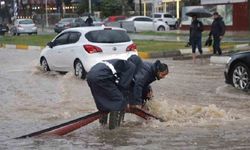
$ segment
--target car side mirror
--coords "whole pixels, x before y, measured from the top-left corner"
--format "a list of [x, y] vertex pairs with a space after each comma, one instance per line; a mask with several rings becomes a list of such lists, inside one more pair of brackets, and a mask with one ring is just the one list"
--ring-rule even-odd
[[55, 46], [55, 43], [50, 41], [50, 42], [47, 43], [47, 47], [48, 45], [51, 49], [52, 48]]

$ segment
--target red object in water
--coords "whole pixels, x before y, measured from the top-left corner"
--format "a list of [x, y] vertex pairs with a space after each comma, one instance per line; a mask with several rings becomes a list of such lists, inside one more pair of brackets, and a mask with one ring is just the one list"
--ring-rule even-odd
[[[15, 138], [16, 139], [26, 138], [31, 137], [42, 135], [55, 135], [62, 136], [80, 128], [108, 114], [110, 112], [102, 112], [98, 111], [96, 112], [83, 117], [78, 118], [74, 120], [55, 126], [42, 130], [25, 135]], [[145, 120], [149, 120], [151, 118], [159, 120], [162, 122], [164, 121], [164, 120], [149, 113], [141, 109], [137, 108], [131, 108], [125, 112], [132, 113], [145, 119]]]
[[61, 136], [73, 131], [82, 127], [83, 126], [84, 126], [108, 114], [108, 112], [103, 112], [97, 111], [97, 112], [90, 114], [86, 116], [75, 119], [76, 120], [69, 121], [65, 123], [55, 126], [42, 130], [25, 135], [16, 138], [14, 139], [19, 139], [24, 138], [37, 136], [42, 135], [57, 135]]

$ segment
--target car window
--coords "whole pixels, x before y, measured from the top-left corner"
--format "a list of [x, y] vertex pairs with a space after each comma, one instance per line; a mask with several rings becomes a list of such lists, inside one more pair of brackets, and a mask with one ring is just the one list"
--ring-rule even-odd
[[152, 19], [148, 18], [135, 18], [134, 21], [141, 21], [148, 22], [152, 22]]
[[154, 18], [161, 18], [161, 14], [154, 14]]
[[21, 20], [20, 19], [19, 24], [33, 24], [33, 21], [29, 19], [25, 20]]
[[164, 18], [172, 18], [172, 15], [168, 14], [164, 14]]
[[74, 21], [78, 23], [84, 22], [83, 21], [83, 20], [79, 18]]
[[58, 22], [63, 23], [72, 22], [73, 20], [73, 18], [65, 18], [63, 19], [62, 19]]
[[71, 32], [68, 39], [68, 44], [75, 43], [78, 41], [81, 35], [81, 33], [77, 32]]
[[99, 43], [118, 43], [131, 41], [129, 37], [125, 31], [121, 30], [113, 30], [109, 29], [111, 30], [102, 30], [92, 31], [88, 32], [85, 36], [90, 42]]
[[70, 33], [64, 33], [62, 34], [54, 40], [55, 46], [67, 44], [68, 42], [68, 37]]
[[116, 18], [116, 21], [124, 20], [125, 18], [126, 17], [120, 16]]

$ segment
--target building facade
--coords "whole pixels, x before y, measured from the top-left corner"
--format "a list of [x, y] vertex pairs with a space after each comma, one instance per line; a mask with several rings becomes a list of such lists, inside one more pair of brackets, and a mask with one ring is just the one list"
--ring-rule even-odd
[[[231, 19], [231, 24], [227, 25], [227, 29], [229, 30], [238, 31], [250, 30], [250, 0], [201, 0], [201, 5], [206, 6], [214, 6], [227, 5], [231, 6], [232, 10], [230, 12], [224, 11], [225, 14], [232, 13], [228, 15], [230, 15], [232, 16]], [[220, 13], [223, 13], [223, 9], [222, 12]]]
[[[189, 29], [189, 27], [191, 23], [191, 17], [187, 17], [185, 14], [192, 9], [197, 7], [204, 8], [211, 12], [212, 13], [216, 11], [220, 14], [223, 19], [225, 23], [226, 27], [227, 30], [236, 31], [246, 31], [250, 30], [250, 0], [201, 0], [201, 5], [197, 6], [191, 6], [185, 7], [185, 5], [182, 9], [182, 22], [181, 29]], [[206, 29], [210, 29], [210, 26], [213, 20], [212, 16], [211, 18], [203, 18], [201, 19], [204, 24]]]

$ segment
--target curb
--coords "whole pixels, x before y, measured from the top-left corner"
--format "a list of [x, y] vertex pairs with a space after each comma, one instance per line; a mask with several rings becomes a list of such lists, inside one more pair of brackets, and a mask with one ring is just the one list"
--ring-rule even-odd
[[[192, 54], [192, 49], [190, 48], [187, 49], [183, 49], [170, 51], [164, 52], [138, 52], [138, 54], [141, 58], [146, 59], [155, 58], [159, 58], [174, 57], [174, 60], [179, 60], [190, 59], [190, 56], [187, 56], [185, 55]], [[45, 47], [41, 46], [36, 46], [24, 45], [4, 44], [0, 43], [0, 48], [20, 49], [23, 50], [41, 50]], [[250, 45], [248, 44], [236, 44], [238, 45], [230, 46], [222, 46], [223, 49], [244, 48], [249, 47]], [[204, 49], [203, 47], [204, 55], [202, 56], [208, 57], [212, 56], [211, 54], [212, 50], [212, 47], [205, 47]], [[224, 60], [220, 60], [216, 61], [217, 57], [213, 57], [212, 61], [214, 62], [225, 63]], [[223, 58], [218, 58], [221, 59]], [[185, 56], [187, 57], [184, 57]]]
[[45, 47], [39, 46], [35, 46], [25, 45], [19, 44], [21, 45], [17, 44], [19, 45], [9, 44], [0, 44], [0, 48], [5, 48], [14, 49], [29, 50], [41, 50]]
[[210, 63], [215, 64], [226, 64], [230, 57], [228, 56], [211, 56], [210, 59]]

